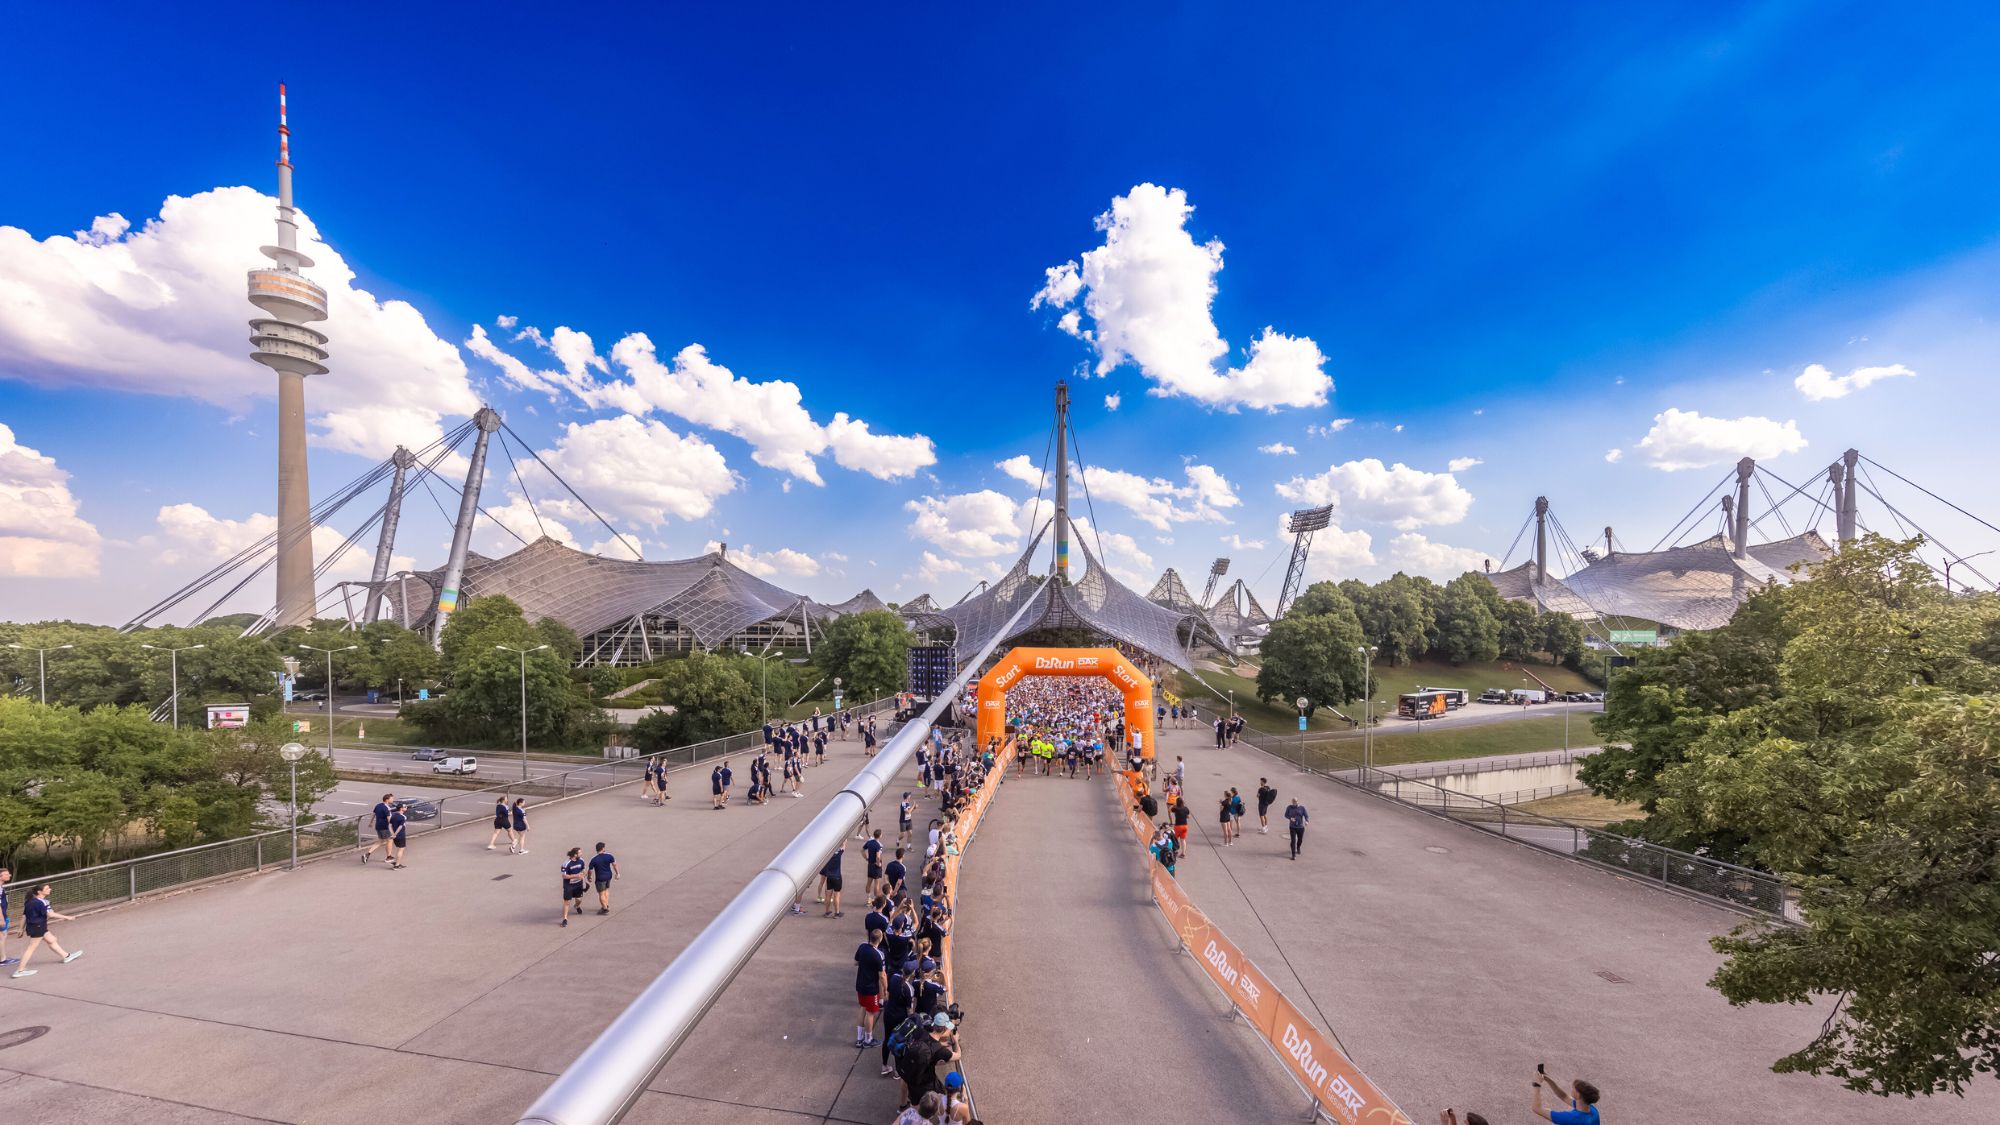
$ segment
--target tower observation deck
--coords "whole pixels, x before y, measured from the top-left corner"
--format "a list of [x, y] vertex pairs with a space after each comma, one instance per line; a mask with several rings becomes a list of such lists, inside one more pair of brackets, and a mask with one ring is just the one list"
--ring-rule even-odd
[[247, 299], [265, 315], [250, 321], [253, 360], [272, 368], [279, 378], [278, 538], [277, 549], [277, 626], [311, 623], [315, 603], [309, 485], [306, 459], [304, 377], [325, 374], [327, 336], [308, 325], [328, 318], [326, 291], [298, 272], [315, 264], [298, 250], [284, 87], [281, 83], [278, 174], [277, 243], [260, 249], [275, 265], [248, 271]]

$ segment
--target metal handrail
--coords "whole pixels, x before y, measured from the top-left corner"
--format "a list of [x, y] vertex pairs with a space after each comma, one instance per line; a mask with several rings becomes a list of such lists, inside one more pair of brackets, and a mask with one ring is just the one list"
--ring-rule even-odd
[[[120, 888], [120, 892], [64, 901], [89, 909], [263, 869], [283, 857], [311, 859], [338, 849], [318, 848], [309, 854], [294, 853], [290, 826], [70, 870], [36, 875], [32, 882], [53, 884], [60, 892], [66, 885]], [[588, 791], [637, 780], [643, 762], [665, 760], [680, 769], [737, 751], [731, 744], [740, 741], [743, 749], [761, 745], [761, 728], [648, 755], [595, 761], [566, 770], [464, 791], [434, 801], [440, 813], [433, 821], [411, 823], [410, 835], [426, 834], [451, 826], [445, 814], [452, 801], [460, 808], [475, 798], [486, 799], [497, 793], [527, 792], [538, 799], [529, 808]], [[351, 831], [359, 837], [370, 817], [366, 814], [301, 822], [299, 828], [309, 843]], [[159, 882], [139, 878], [143, 868], [191, 870], [200, 868], [203, 857], [233, 854], [235, 859], [220, 859], [202, 874]], [[895, 697], [886, 697], [852, 708], [859, 715], [869, 715], [893, 708]], [[383, 780], [421, 780], [426, 775], [382, 772]]]
[[798, 833], [563, 1072], [518, 1120], [518, 1125], [609, 1125], [622, 1119], [771, 933], [794, 899], [865, 812], [908, 764], [946, 707], [951, 705], [1036, 599], [1025, 600], [919, 717], [906, 723], [805, 828]]
[[[1608, 848], [1657, 856], [1660, 860], [1658, 882], [1661, 886], [1783, 921], [1797, 921], [1795, 888], [1781, 876], [1541, 814], [1520, 812], [1496, 801], [1443, 788], [1426, 781], [1388, 772], [1382, 768], [1349, 762], [1336, 769], [1307, 768], [1294, 754], [1299, 744], [1246, 726], [1239, 737], [1256, 749], [1328, 779], [1430, 814], [1459, 820], [1453, 811], [1481, 811], [1483, 818], [1463, 821], [1475, 825], [1494, 815], [1507, 838], [1578, 861], [1629, 874], [1638, 870], [1588, 853], [1581, 841], [1606, 844]], [[1685, 882], [1676, 885], [1671, 876], [1675, 865], [1685, 870], [1702, 869], [1766, 888], [1775, 909], [1757, 905], [1757, 901], [1711, 894]], [[1511, 825], [1543, 826], [1570, 832], [1577, 847], [1566, 853], [1536, 840], [1508, 835], [1504, 830]], [[1436, 801], [1406, 799], [1397, 792], [1403, 786], [1418, 787], [1440, 795]]]

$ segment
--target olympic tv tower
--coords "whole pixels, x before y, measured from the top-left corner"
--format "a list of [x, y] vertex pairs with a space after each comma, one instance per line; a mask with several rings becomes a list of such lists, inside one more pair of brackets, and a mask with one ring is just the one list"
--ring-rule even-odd
[[297, 250], [284, 85], [279, 85], [279, 131], [277, 244], [259, 248], [275, 265], [248, 272], [248, 300], [266, 315], [250, 321], [253, 359], [275, 370], [279, 381], [279, 427], [276, 627], [311, 624], [316, 602], [313, 559], [311, 506], [306, 455], [304, 377], [326, 373], [326, 335], [306, 325], [328, 318], [326, 292], [299, 272], [315, 263]]

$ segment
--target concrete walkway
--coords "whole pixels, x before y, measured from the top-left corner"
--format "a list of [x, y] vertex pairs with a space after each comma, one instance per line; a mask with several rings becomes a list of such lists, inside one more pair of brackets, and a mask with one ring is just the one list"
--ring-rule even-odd
[[[529, 856], [484, 850], [488, 832], [476, 825], [414, 839], [407, 871], [341, 858], [104, 912], [56, 927], [66, 946], [89, 951], [73, 965], [38, 958], [35, 978], [0, 982], [0, 1032], [46, 1026], [41, 1036], [0, 1050], [0, 1120], [30, 1122], [478, 1122], [511, 1122], [861, 765], [860, 742], [832, 742], [827, 767], [807, 769], [807, 796], [749, 808], [709, 811], [704, 776], [675, 775], [676, 799], [661, 810], [641, 801], [631, 786], [534, 810]], [[823, 919], [807, 898], [808, 917], [785, 919], [627, 1119], [631, 1122], [886, 1123], [895, 1115], [894, 1084], [876, 1077], [877, 1054], [853, 1049], [853, 957], [866, 907], [850, 901], [844, 920]], [[622, 867], [610, 917], [587, 916], [558, 928], [558, 865], [566, 848], [606, 840]], [[845, 866], [856, 899], [863, 881], [860, 850], [851, 844]], [[895, 789], [875, 820], [893, 841]]]
[[[1741, 916], [1362, 794], [1245, 746], [1219, 752], [1200, 732], [1168, 731], [1161, 740], [1166, 762], [1184, 754], [1195, 827], [1179, 877], [1196, 902], [1304, 1009], [1319, 1007], [1358, 1065], [1420, 1123], [1447, 1106], [1476, 1109], [1493, 1121], [1529, 1121], [1529, 1084], [1538, 1061], [1562, 1077], [1584, 1076], [1602, 1087], [1607, 1122], [1758, 1122], [1770, 1125], [1885, 1125], [1919, 1119], [1937, 1125], [2000, 1122], [2000, 1083], [1984, 1079], [1975, 1095], [1906, 1102], [1846, 1092], [1836, 1080], [1772, 1074], [1769, 1063], [1812, 1039], [1825, 1013], [1817, 1007], [1732, 1009], [1706, 982], [1720, 962], [1707, 941], [1744, 922]], [[1234, 847], [1219, 848], [1217, 801], [1227, 785], [1246, 797], [1252, 833]], [[1296, 793], [1312, 817], [1303, 858], [1290, 861], [1281, 810]], [[1262, 775], [1280, 791], [1268, 836], [1255, 833], [1255, 790]]]
[[1094, 1121], [1274, 1122], [1303, 1119], [1308, 1099], [1242, 1022], [1229, 1022], [1229, 1006], [1177, 942], [1148, 895], [1143, 855], [1117, 815], [1110, 782], [1008, 776], [966, 858], [955, 937], [956, 992], [968, 1015], [962, 1033], [975, 1100], [982, 1119], [1008, 1125]]

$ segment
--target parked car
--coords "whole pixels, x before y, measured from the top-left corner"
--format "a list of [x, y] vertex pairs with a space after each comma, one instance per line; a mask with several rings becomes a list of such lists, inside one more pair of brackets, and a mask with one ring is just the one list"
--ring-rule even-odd
[[431, 747], [422, 747], [411, 754], [412, 759], [419, 761], [437, 762], [451, 756], [447, 750]]
[[1477, 701], [1484, 704], [1503, 704], [1509, 701], [1508, 692], [1504, 689], [1491, 688], [1483, 690]]
[[428, 820], [438, 818], [440, 810], [436, 803], [427, 799], [406, 797], [399, 800], [404, 807], [405, 815], [409, 820]]
[[434, 764], [433, 769], [435, 773], [446, 773], [460, 775], [477, 773], [477, 759], [473, 757], [446, 757]]
[[1600, 704], [1604, 703], [1605, 699], [1604, 693], [1599, 691], [1590, 691], [1582, 693], [1585, 702]]

